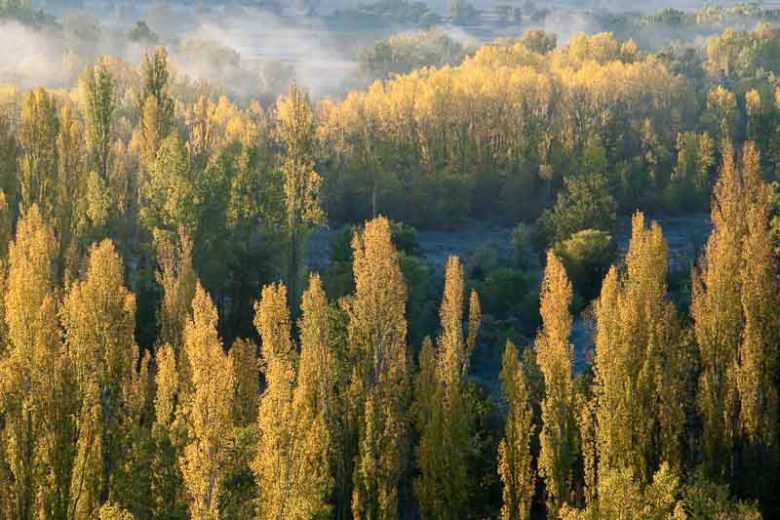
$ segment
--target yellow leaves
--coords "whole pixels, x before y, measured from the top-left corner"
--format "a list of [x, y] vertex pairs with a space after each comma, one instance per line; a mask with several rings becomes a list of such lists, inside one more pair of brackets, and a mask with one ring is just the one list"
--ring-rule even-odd
[[[360, 350], [360, 357], [369, 365], [365, 368], [375, 373], [375, 378], [384, 369], [393, 370], [406, 368], [406, 357], [405, 353], [406, 329], [405, 311], [406, 289], [399, 263], [398, 255], [392, 243], [389, 221], [383, 216], [366, 223], [363, 233], [355, 234], [352, 243], [354, 258], [355, 297], [349, 308], [350, 322], [349, 327], [350, 343], [352, 347]], [[400, 366], [391, 363], [389, 359], [396, 359]]]
[[192, 517], [201, 520], [215, 520], [219, 518], [218, 502], [224, 477], [227, 456], [226, 447], [232, 433], [232, 410], [234, 395], [234, 373], [232, 359], [224, 353], [217, 331], [217, 312], [207, 292], [198, 283], [192, 305], [192, 319], [187, 322], [184, 333], [184, 345], [191, 368], [193, 390], [189, 397], [188, 410], [189, 442], [180, 458], [179, 462], [190, 499], [190, 512]]
[[268, 364], [277, 360], [286, 362], [292, 360], [295, 352], [290, 335], [291, 322], [289, 309], [287, 305], [287, 289], [283, 283], [267, 285], [263, 288], [260, 301], [255, 305], [255, 317], [254, 324], [262, 339], [261, 352], [264, 363]]
[[289, 503], [294, 498], [289, 491], [295, 484], [293, 468], [293, 446], [294, 426], [292, 408], [293, 391], [295, 383], [295, 372], [296, 352], [290, 336], [291, 323], [286, 294], [287, 290], [283, 284], [274, 284], [263, 288], [260, 300], [256, 306], [255, 325], [262, 339], [261, 354], [265, 371], [266, 389], [261, 398], [258, 415], [258, 427], [260, 434], [259, 447], [253, 467], [260, 494], [258, 518], [269, 519], [285, 517]]
[[19, 221], [15, 240], [11, 245], [9, 253], [9, 275], [5, 297], [5, 316], [9, 331], [9, 338], [12, 348], [21, 351], [34, 348], [39, 334], [49, 326], [52, 315], [44, 313], [52, 307], [44, 304], [51, 299], [54, 278], [53, 261], [56, 243], [52, 231], [45, 223], [37, 206], [33, 206]]
[[[676, 393], [685, 383], [686, 375], [678, 364], [680, 343], [673, 335], [674, 310], [666, 297], [667, 247], [660, 228], [656, 223], [646, 226], [644, 216], [638, 211], [632, 219], [632, 236], [626, 259], [626, 270], [621, 273], [613, 266], [604, 281], [596, 312], [597, 327], [596, 340], [596, 415], [598, 423], [597, 437], [600, 471], [629, 469], [634, 477], [644, 484], [652, 474], [652, 461], [657, 459], [659, 453], [679, 453], [682, 425], [666, 421], [680, 407], [685, 406], [683, 396]], [[663, 432], [661, 441], [657, 441], [655, 433], [659, 427]], [[678, 460], [668, 461], [676, 467]]]
[[295, 238], [310, 226], [324, 224], [325, 216], [319, 202], [319, 194], [323, 178], [315, 171], [314, 148], [314, 122], [313, 113], [307, 96], [293, 84], [287, 97], [279, 97], [276, 108], [277, 130], [281, 141], [285, 148], [281, 166], [284, 173], [284, 189], [287, 212], [287, 221], [288, 229], [293, 236], [293, 247], [300, 247]]
[[157, 369], [155, 376], [155, 384], [157, 389], [154, 403], [155, 407], [156, 423], [168, 426], [173, 419], [176, 392], [178, 388], [178, 378], [175, 355], [173, 349], [170, 344], [166, 344], [158, 349], [155, 357]]
[[[441, 328], [435, 353], [430, 342], [426, 340], [420, 358], [421, 372], [417, 379], [417, 398], [416, 407], [420, 437], [418, 448], [418, 464], [421, 474], [415, 483], [415, 489], [423, 516], [434, 518], [452, 518], [462, 513], [466, 504], [467, 464], [465, 455], [468, 449], [471, 420], [469, 412], [469, 404], [465, 401], [463, 380], [467, 373], [470, 355], [479, 325], [479, 303], [474, 291], [470, 297], [469, 325], [469, 343], [463, 336], [464, 308], [464, 281], [463, 268], [457, 257], [450, 257], [446, 267], [444, 292], [440, 310]], [[445, 483], [439, 478], [442, 474], [449, 475]]]
[[767, 312], [767, 306], [774, 307], [774, 263], [767, 259], [768, 251], [766, 184], [760, 178], [760, 163], [756, 147], [749, 142], [745, 147], [741, 165], [735, 165], [731, 147], [727, 146], [723, 152], [724, 162], [713, 197], [713, 229], [698, 273], [694, 273], [692, 312], [696, 336], [703, 368], [699, 383], [698, 402], [704, 425], [704, 452], [713, 470], [723, 470], [736, 435], [742, 430], [752, 442], [763, 443], [764, 435], [775, 436], [774, 432], [758, 424], [775, 423], [776, 406], [771, 403], [777, 399], [774, 393], [759, 396], [756, 383], [775, 371], [777, 322]]
[[98, 516], [99, 520], [134, 520], [135, 517], [129, 512], [122, 508], [114, 504], [105, 504], [100, 509]]
[[545, 397], [542, 403], [542, 418], [543, 426], [540, 436], [541, 450], [539, 458], [539, 473], [546, 481], [548, 512], [556, 514], [561, 505], [569, 501], [571, 492], [569, 480], [576, 449], [574, 411], [575, 399], [572, 370], [573, 348], [569, 340], [572, 323], [570, 308], [572, 300], [572, 288], [562, 262], [549, 250], [541, 291], [541, 313], [543, 326], [537, 337], [535, 345], [537, 361], [545, 382]]
[[508, 411], [504, 436], [499, 445], [498, 454], [498, 472], [503, 485], [501, 516], [501, 520], [527, 520], [530, 516], [530, 510], [534, 495], [535, 479], [532, 462], [531, 441], [535, 428], [524, 368], [519, 361], [517, 348], [511, 341], [507, 341], [503, 356], [501, 373], [502, 391], [508, 403]]
[[327, 299], [319, 275], [310, 275], [308, 290], [303, 294], [302, 307], [302, 317], [300, 322], [301, 352], [296, 386], [292, 402], [293, 425], [291, 485], [294, 491], [290, 496], [289, 517], [294, 518], [311, 518], [328, 514], [330, 493], [333, 485], [331, 457], [334, 452], [333, 440], [333, 429], [337, 427], [335, 386], [336, 366], [332, 351]]
[[20, 160], [20, 178], [22, 206], [28, 208], [37, 203], [43, 215], [49, 216], [54, 208], [57, 171], [57, 162], [56, 143], [58, 130], [57, 103], [54, 97], [44, 89], [29, 92], [25, 97], [19, 124], [19, 140], [24, 153]]
[[352, 510], [356, 518], [396, 518], [399, 479], [404, 465], [407, 428], [407, 405], [409, 385], [405, 311], [406, 289], [398, 261], [398, 254], [393, 246], [389, 223], [386, 218], [380, 217], [366, 223], [363, 233], [357, 233], [353, 240], [354, 263], [353, 268], [356, 290], [353, 300], [347, 305], [349, 346], [355, 365], [352, 378], [352, 387], [358, 408], [358, 426], [359, 448], [356, 464]]
[[443, 299], [440, 309], [440, 316], [442, 329], [438, 340], [440, 377], [445, 386], [447, 392], [460, 392], [459, 386], [465, 362], [466, 346], [464, 342], [463, 331], [464, 285], [463, 269], [457, 257], [450, 257], [446, 266]]
[[159, 343], [169, 343], [177, 353], [181, 349], [184, 328], [191, 311], [191, 304], [194, 296], [196, 284], [196, 277], [192, 263], [193, 242], [182, 227], [178, 233], [178, 243], [165, 233], [160, 231], [155, 236], [158, 270], [154, 277], [163, 290], [162, 300], [158, 314], [158, 321], [160, 325]]
[[[540, 365], [544, 371], [546, 367], [551, 368], [558, 362], [571, 362], [569, 338], [572, 321], [570, 310], [573, 292], [572, 286], [566, 274], [565, 268], [562, 263], [553, 252], [549, 251], [547, 255], [547, 265], [542, 283], [541, 294], [540, 311], [544, 325], [537, 344], [537, 354]], [[545, 377], [551, 377], [552, 373], [547, 373]]]

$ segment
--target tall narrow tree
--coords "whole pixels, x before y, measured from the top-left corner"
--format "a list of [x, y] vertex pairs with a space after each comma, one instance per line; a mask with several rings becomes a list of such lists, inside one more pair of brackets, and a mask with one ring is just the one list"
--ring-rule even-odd
[[507, 414], [503, 438], [499, 445], [498, 470], [502, 483], [502, 497], [501, 520], [526, 520], [530, 518], [531, 507], [534, 495], [535, 479], [531, 449], [531, 442], [535, 428], [533, 424], [533, 412], [531, 408], [524, 370], [519, 360], [517, 348], [508, 340], [504, 352], [500, 377], [504, 397], [507, 403]]
[[83, 222], [86, 215], [85, 198], [85, 182], [82, 140], [82, 129], [77, 117], [69, 105], [65, 105], [60, 112], [59, 134], [57, 138], [58, 166], [58, 176], [56, 182], [56, 205], [52, 219], [59, 236], [59, 269], [69, 277], [74, 275], [79, 237], [84, 227]]
[[291, 320], [287, 300], [287, 289], [282, 283], [263, 287], [261, 298], [256, 307], [255, 324], [261, 338], [261, 359], [264, 366], [266, 387], [261, 397], [258, 415], [259, 440], [257, 453], [253, 466], [257, 484], [259, 488], [258, 519], [265, 520], [288, 518], [302, 518], [301, 512], [294, 509], [293, 502], [298, 499], [293, 474], [293, 446], [294, 427], [292, 404], [296, 373], [297, 353], [291, 338]]
[[572, 286], [568, 279], [563, 264], [552, 252], [548, 252], [546, 269], [541, 292], [541, 313], [543, 325], [535, 344], [537, 362], [544, 378], [545, 395], [541, 408], [542, 428], [540, 435], [541, 452], [539, 458], [539, 473], [545, 479], [548, 513], [554, 516], [562, 505], [572, 500], [571, 474], [577, 453], [577, 426], [575, 420], [575, 390], [572, 370], [573, 362], [573, 347], [570, 341], [572, 322], [570, 311], [572, 299]]
[[54, 212], [56, 197], [56, 185], [58, 170], [58, 158], [56, 142], [59, 128], [56, 100], [45, 90], [41, 88], [27, 94], [24, 99], [19, 126], [19, 138], [23, 153], [20, 162], [21, 201], [24, 207], [29, 209], [33, 204], [38, 204], [42, 214], [47, 218]]
[[355, 464], [352, 509], [356, 519], [393, 519], [398, 517], [400, 479], [407, 463], [408, 435], [409, 368], [406, 341], [407, 326], [405, 316], [406, 289], [399, 263], [398, 254], [392, 244], [390, 226], [387, 219], [380, 217], [367, 223], [363, 232], [356, 235], [353, 241], [354, 261], [355, 294], [347, 309], [349, 319], [348, 330], [350, 349], [354, 364], [351, 393], [353, 397], [358, 435], [358, 451]]
[[473, 347], [479, 326], [479, 302], [475, 292], [470, 296], [469, 327], [468, 336], [464, 338], [464, 282], [463, 269], [457, 257], [450, 257], [446, 268], [444, 294], [440, 311], [441, 331], [437, 345], [434, 387], [431, 395], [417, 395], [426, 403], [419, 403], [418, 408], [424, 409], [427, 402], [431, 421], [422, 421], [418, 451], [418, 463], [422, 472], [415, 485], [422, 511], [425, 517], [446, 518], [456, 518], [461, 516], [468, 503], [466, 486], [468, 475], [467, 460], [470, 429], [469, 408], [464, 396], [463, 381], [469, 365], [469, 356]]
[[595, 366], [599, 457], [600, 472], [628, 470], [639, 483], [649, 483], [662, 458], [669, 458], [668, 462], [676, 468], [682, 464], [681, 447], [685, 416], [684, 397], [685, 373], [680, 372], [678, 349], [684, 347], [673, 335], [674, 309], [666, 297], [667, 247], [661, 229], [655, 222], [647, 229], [643, 214], [637, 212], [632, 221], [632, 234], [624, 273], [620, 274], [613, 267], [605, 280], [597, 309], [596, 362]]
[[[69, 472], [73, 454], [57, 453], [59, 449], [69, 450], [72, 442], [67, 440], [72, 434], [67, 416], [71, 396], [60, 345], [54, 289], [54, 263], [56, 244], [52, 230], [45, 224], [37, 206], [33, 205], [23, 216], [19, 223], [15, 240], [10, 246], [9, 269], [5, 298], [5, 316], [8, 338], [7, 351], [0, 359], [0, 390], [4, 455], [13, 478], [11, 487], [12, 517], [26, 520], [49, 513], [67, 513]], [[57, 402], [57, 395], [60, 391], [62, 400]]]
[[305, 245], [312, 227], [323, 224], [326, 218], [318, 200], [322, 179], [315, 170], [314, 143], [314, 121], [313, 114], [308, 98], [296, 85], [292, 83], [287, 97], [278, 99], [276, 109], [278, 130], [280, 139], [284, 147], [281, 166], [284, 176], [284, 187], [287, 223], [290, 245], [287, 280], [293, 304], [298, 301], [299, 280]]
[[713, 230], [698, 269], [694, 272], [691, 310], [701, 363], [698, 397], [698, 406], [702, 419], [703, 434], [702, 443], [706, 464], [715, 475], [724, 476], [731, 466], [731, 447], [737, 427], [738, 415], [738, 399], [734, 368], [737, 364], [737, 357], [742, 337], [743, 321], [739, 274], [742, 258], [741, 251], [745, 228], [745, 214], [742, 179], [736, 166], [730, 144], [723, 148], [723, 163], [713, 196], [712, 211]]
[[141, 115], [140, 128], [142, 164], [147, 168], [155, 159], [159, 148], [162, 142], [174, 130], [174, 103], [169, 93], [169, 77], [167, 53], [164, 48], [159, 48], [153, 53], [145, 54], [143, 59], [142, 68], [143, 87], [139, 102], [139, 110]]
[[224, 351], [217, 333], [217, 312], [207, 292], [198, 283], [192, 305], [192, 318], [187, 323], [184, 333], [184, 347], [191, 363], [192, 391], [189, 397], [188, 420], [189, 441], [180, 458], [181, 470], [190, 500], [190, 516], [196, 520], [216, 520], [220, 518], [219, 507], [220, 494], [223, 483], [232, 415], [234, 380], [232, 361]]
[[114, 137], [114, 120], [117, 107], [117, 83], [110, 69], [106, 58], [101, 58], [96, 65], [88, 68], [82, 77], [81, 83], [84, 96], [87, 143], [90, 156], [90, 164], [104, 183], [108, 183], [111, 166], [111, 154]]
[[294, 470], [294, 478], [298, 483], [298, 493], [295, 510], [307, 518], [327, 516], [330, 510], [329, 501], [333, 483], [331, 460], [336, 425], [333, 415], [336, 409], [335, 394], [335, 361], [330, 343], [330, 328], [327, 299], [319, 275], [310, 275], [309, 285], [302, 298], [300, 328], [301, 353], [296, 386], [293, 397], [293, 415], [295, 423]]
[[68, 351], [74, 363], [80, 405], [77, 466], [79, 473], [72, 486], [76, 516], [94, 514], [97, 506], [109, 500], [114, 490], [112, 483], [127, 454], [130, 433], [139, 421], [144, 401], [138, 399], [138, 393], [146, 384], [137, 371], [139, 355], [134, 339], [135, 321], [135, 296], [125, 288], [122, 262], [109, 240], [92, 247], [85, 277], [72, 285], [63, 303], [62, 319]]

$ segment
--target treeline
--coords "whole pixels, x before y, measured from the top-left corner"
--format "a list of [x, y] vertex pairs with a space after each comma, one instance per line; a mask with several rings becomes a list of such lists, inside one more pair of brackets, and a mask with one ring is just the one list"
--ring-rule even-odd
[[379, 211], [415, 225], [427, 227], [454, 227], [468, 217], [489, 218], [507, 222], [535, 220], [569, 178], [604, 177], [603, 189], [625, 212], [639, 206], [649, 210], [675, 211], [706, 208], [719, 152], [716, 143], [727, 137], [740, 142], [749, 137], [760, 145], [768, 170], [774, 171], [776, 159], [770, 140], [778, 125], [775, 97], [778, 50], [778, 30], [765, 24], [753, 32], [728, 31], [709, 40], [704, 50], [670, 48], [656, 55], [641, 52], [632, 41], [618, 41], [610, 34], [577, 37], [557, 51], [555, 38], [535, 30], [519, 39], [484, 46], [460, 66], [414, 72], [351, 94], [341, 103], [321, 103], [319, 132], [325, 145], [321, 162], [326, 182], [328, 214], [339, 220], [360, 219]]
[[[174, 79], [163, 50], [146, 55], [138, 70], [108, 57], [87, 68], [73, 91], [3, 89], [0, 122], [1, 254], [0, 387], [0, 507], [5, 518], [270, 518], [527, 517], [532, 511], [567, 517], [742, 518], [775, 512], [777, 461], [777, 273], [772, 228], [778, 119], [773, 70], [778, 32], [765, 25], [753, 33], [728, 33], [711, 41], [703, 61], [689, 55], [647, 55], [607, 34], [576, 38], [561, 50], [545, 32], [484, 48], [458, 67], [416, 72], [315, 107], [295, 85], [271, 107], [240, 105]], [[459, 260], [448, 263], [440, 306], [419, 293], [428, 271], [409, 254], [408, 229], [373, 216], [382, 213], [430, 226], [450, 226], [467, 217], [540, 219], [542, 247], [550, 246], [539, 314], [513, 294], [528, 281], [513, 270], [486, 278], [472, 294]], [[693, 278], [691, 312], [674, 308], [666, 292], [667, 252], [661, 231], [638, 215], [625, 265], [611, 269], [615, 214], [634, 205], [685, 210], [705, 207], [714, 183], [713, 233]], [[495, 334], [496, 315], [543, 323], [533, 349], [507, 346], [499, 391], [476, 384], [470, 358], [482, 341], [502, 349], [510, 330]], [[330, 222], [354, 222], [371, 221], [357, 229], [320, 279], [305, 272], [306, 242], [315, 228]], [[573, 373], [572, 314], [595, 296], [595, 354], [586, 373]], [[434, 314], [436, 339], [409, 338], [422, 314]], [[581, 267], [583, 242], [597, 252], [598, 265]]]
[[510, 341], [504, 350], [498, 424], [492, 424], [482, 408], [491, 405], [469, 379], [470, 363], [482, 316], [478, 293], [466, 291], [462, 263], [452, 256], [447, 264], [437, 338], [425, 338], [419, 351], [407, 342], [407, 289], [388, 221], [382, 216], [367, 223], [352, 238], [354, 293], [329, 302], [318, 274], [310, 274], [298, 308], [289, 304], [295, 293], [280, 282], [264, 286], [254, 307], [254, 324], [261, 343], [239, 338], [227, 349], [218, 332], [218, 310], [192, 268], [192, 244], [185, 238], [165, 251], [156, 274], [164, 293], [158, 310], [159, 334], [153, 350], [139, 350], [134, 335], [136, 296], [125, 286], [122, 260], [110, 239], [91, 245], [86, 263], [71, 280], [57, 281], [57, 237], [37, 204], [24, 211], [10, 240], [10, 208], [3, 205], [2, 305], [0, 514], [5, 518], [408, 518], [529, 518], [534, 510], [551, 518], [761, 518], [758, 503], [770, 516], [777, 506], [778, 420], [777, 412], [778, 268], [769, 233], [769, 186], [762, 180], [756, 147], [748, 142], [738, 162], [730, 151], [725, 155], [713, 202], [714, 229], [695, 273], [691, 317], [678, 314], [666, 293], [667, 247], [660, 227], [637, 212], [624, 266], [610, 268], [594, 308], [595, 350], [587, 372], [575, 375], [571, 339], [573, 290], [563, 265], [553, 252], [548, 253], [540, 304], [542, 324], [534, 344], [522, 352]]

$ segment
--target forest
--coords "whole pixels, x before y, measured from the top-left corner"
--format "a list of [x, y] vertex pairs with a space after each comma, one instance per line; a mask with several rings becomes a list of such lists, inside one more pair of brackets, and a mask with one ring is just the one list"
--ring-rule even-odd
[[[780, 517], [780, 27], [780, 11], [743, 6], [638, 14], [592, 14], [614, 29], [562, 38], [540, 27], [478, 43], [458, 41], [444, 25], [383, 36], [357, 51], [352, 87], [341, 95], [319, 95], [291, 72], [242, 93], [183, 73], [164, 40], [140, 19], [125, 37], [144, 42], [138, 60], [105, 53], [84, 64], [69, 84], [29, 86], [36, 76], [0, 81], [0, 520], [258, 519], [749, 520]], [[26, 4], [0, 1], [0, 29], [10, 20], [33, 31], [65, 31]], [[705, 236], [672, 238], [663, 224], [674, 218], [696, 223]], [[389, 17], [418, 4], [380, 2], [359, 16]], [[527, 24], [542, 16], [527, 6], [501, 13]], [[436, 262], [425, 240], [434, 234], [448, 237]], [[467, 232], [484, 238], [476, 247], [463, 246]]]

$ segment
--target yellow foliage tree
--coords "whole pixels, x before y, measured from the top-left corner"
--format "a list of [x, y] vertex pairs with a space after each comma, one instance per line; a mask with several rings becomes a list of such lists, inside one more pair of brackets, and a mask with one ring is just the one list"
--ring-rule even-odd
[[179, 461], [184, 481], [190, 500], [190, 516], [197, 520], [215, 520], [220, 518], [219, 499], [224, 476], [227, 446], [231, 432], [234, 383], [234, 374], [231, 358], [224, 353], [217, 331], [218, 314], [207, 292], [198, 283], [192, 305], [192, 318], [187, 322], [184, 332], [184, 347], [191, 364], [192, 390], [188, 405], [188, 442], [181, 455]]

